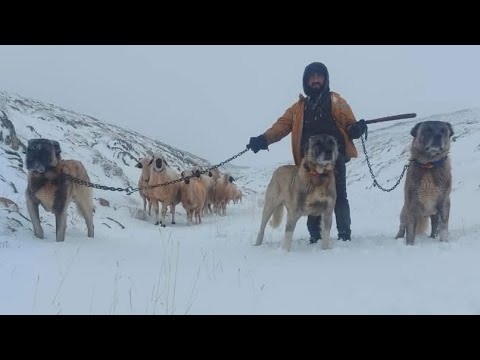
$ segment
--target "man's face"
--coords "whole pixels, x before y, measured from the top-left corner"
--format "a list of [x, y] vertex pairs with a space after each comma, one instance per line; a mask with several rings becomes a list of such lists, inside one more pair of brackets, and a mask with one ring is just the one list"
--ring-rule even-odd
[[319, 91], [322, 89], [325, 83], [325, 77], [323, 74], [313, 73], [308, 79], [308, 86], [312, 89]]

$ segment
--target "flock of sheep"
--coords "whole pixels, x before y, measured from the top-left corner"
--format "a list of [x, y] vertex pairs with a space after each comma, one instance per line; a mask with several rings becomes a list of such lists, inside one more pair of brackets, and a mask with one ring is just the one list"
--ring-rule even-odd
[[[148, 212], [151, 216], [151, 208], [154, 208], [156, 225], [166, 226], [166, 217], [167, 209], [169, 205], [172, 217], [172, 224], [175, 224], [175, 208], [180, 202], [186, 211], [188, 223], [201, 223], [202, 215], [211, 214], [226, 215], [226, 206], [231, 200], [235, 203], [242, 200], [242, 193], [236, 186], [232, 177], [217, 170], [211, 170], [207, 175], [201, 174], [170, 185], [151, 188], [147, 187], [160, 184], [196, 174], [199, 168], [185, 170], [179, 173], [169, 166], [163, 155], [158, 154], [144, 158], [135, 166], [142, 170], [138, 181], [139, 193], [143, 200], [145, 212], [148, 202]], [[161, 220], [159, 220], [159, 201], [162, 205]]]

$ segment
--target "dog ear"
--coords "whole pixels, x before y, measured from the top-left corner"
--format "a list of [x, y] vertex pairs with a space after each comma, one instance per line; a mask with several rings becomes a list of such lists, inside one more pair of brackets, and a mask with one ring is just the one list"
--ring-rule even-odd
[[30, 148], [33, 146], [35, 146], [34, 143], [41, 139], [29, 139], [28, 142], [27, 147], [31, 147]]
[[308, 139], [301, 147], [301, 155], [302, 153], [304, 158], [305, 157], [307, 150], [309, 146], [310, 139]]
[[61, 152], [60, 146], [59, 142], [58, 142], [54, 140], [50, 141], [52, 142], [55, 152], [56, 156], [59, 157]]
[[410, 134], [414, 137], [418, 136], [417, 135], [418, 130], [422, 123], [423, 122], [420, 122], [418, 123], [411, 129]]
[[453, 128], [451, 124], [452, 123], [446, 122], [447, 125], [449, 129], [450, 133], [450, 137], [452, 137], [454, 134]]

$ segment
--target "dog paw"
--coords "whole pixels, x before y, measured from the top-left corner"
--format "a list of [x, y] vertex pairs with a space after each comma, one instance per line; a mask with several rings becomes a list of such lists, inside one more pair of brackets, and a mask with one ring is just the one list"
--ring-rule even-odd
[[330, 243], [328, 243], [322, 242], [321, 245], [321, 249], [324, 250], [328, 250], [332, 248]]
[[281, 247], [281, 251], [282, 249], [283, 251], [288, 253], [289, 251], [290, 253], [290, 246], [288, 246], [282, 245]]

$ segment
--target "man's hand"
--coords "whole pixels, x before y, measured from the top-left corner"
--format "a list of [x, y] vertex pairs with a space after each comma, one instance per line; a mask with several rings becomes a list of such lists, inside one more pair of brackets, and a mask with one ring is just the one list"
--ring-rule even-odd
[[351, 139], [357, 139], [361, 137], [367, 130], [367, 125], [363, 119], [362, 119], [353, 124], [348, 127], [348, 133]]
[[263, 134], [262, 135], [255, 137], [251, 137], [248, 145], [245, 146], [250, 149], [255, 153], [256, 153], [261, 150], [268, 150], [268, 145], [266, 139]]

